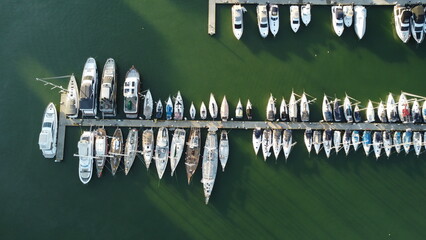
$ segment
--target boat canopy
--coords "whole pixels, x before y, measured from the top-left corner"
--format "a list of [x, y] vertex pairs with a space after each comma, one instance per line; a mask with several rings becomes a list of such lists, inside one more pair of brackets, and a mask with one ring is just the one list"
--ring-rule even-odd
[[414, 19], [416, 23], [422, 23], [420, 24], [424, 23], [425, 19], [424, 14], [424, 9], [422, 5], [419, 5], [415, 7], [412, 10], [413, 16], [414, 14]]
[[402, 12], [401, 17], [401, 22], [405, 23], [409, 23], [410, 19], [412, 15], [412, 13], [408, 10], [406, 10]]
[[81, 87], [80, 96], [82, 99], [89, 98], [92, 96], [92, 82], [83, 82], [83, 85]]
[[336, 19], [340, 20], [343, 19], [343, 10], [341, 8], [337, 8], [336, 11]]

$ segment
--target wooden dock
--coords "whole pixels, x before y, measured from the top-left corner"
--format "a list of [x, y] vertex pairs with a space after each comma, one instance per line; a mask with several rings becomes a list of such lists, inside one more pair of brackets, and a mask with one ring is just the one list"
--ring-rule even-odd
[[66, 93], [62, 93], [61, 95], [60, 106], [59, 116], [57, 142], [57, 149], [55, 162], [60, 162], [63, 160], [65, 143], [65, 135], [67, 119], [64, 110], [63, 105], [66, 99], [67, 95]]

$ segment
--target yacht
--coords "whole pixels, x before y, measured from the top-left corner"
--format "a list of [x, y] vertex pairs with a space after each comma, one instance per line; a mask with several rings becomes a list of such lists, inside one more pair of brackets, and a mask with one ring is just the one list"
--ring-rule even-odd
[[275, 158], [277, 160], [279, 155], [281, 151], [282, 145], [282, 130], [280, 129], [274, 129], [273, 131], [272, 146]]
[[416, 155], [419, 156], [423, 145], [422, 140], [422, 134], [419, 132], [414, 132], [413, 135], [413, 145]]
[[153, 105], [154, 105], [152, 96], [150, 90], [148, 89], [144, 97], [143, 110], [143, 114], [145, 117], [145, 119], [151, 119], [153, 110]]
[[196, 109], [193, 103], [194, 102], [191, 102], [190, 111], [190, 117], [193, 121], [195, 119], [196, 115]]
[[104, 65], [101, 82], [101, 86], [99, 100], [99, 109], [103, 114], [103, 116], [110, 117], [116, 117], [116, 106], [117, 84], [116, 69], [116, 65], [114, 59], [109, 58]]
[[294, 92], [292, 92], [289, 103], [289, 120], [293, 122], [296, 122], [298, 120], [297, 117], [298, 114], [297, 103]]
[[201, 149], [201, 133], [200, 128], [191, 128], [188, 142], [186, 143], [187, 147], [185, 160], [185, 164], [188, 182], [188, 184], [190, 184], [192, 177], [195, 172], [199, 162], [200, 153]]
[[336, 34], [340, 37], [342, 34], [344, 30], [343, 15], [343, 10], [342, 6], [333, 6], [331, 7], [332, 17], [332, 22], [333, 28]]
[[289, 119], [288, 112], [288, 108], [286, 102], [284, 98], [283, 97], [280, 105], [280, 119], [283, 121], [288, 121]]
[[298, 30], [300, 26], [300, 19], [299, 6], [295, 5], [291, 5], [293, 6], [290, 6], [290, 17], [291, 29], [296, 33]]
[[335, 131], [334, 131], [333, 135], [333, 139], [334, 147], [337, 155], [341, 148], [341, 143], [342, 139], [341, 132], [337, 130]]
[[171, 175], [172, 177], [174, 173], [183, 153], [184, 148], [185, 144], [186, 131], [184, 129], [176, 128], [174, 132], [171, 143], [170, 150], [170, 157], [169, 155], [170, 161], [171, 171]]
[[229, 106], [227, 100], [225, 95], [222, 101], [220, 109], [220, 113], [222, 121], [227, 121], [229, 116]]
[[422, 114], [423, 120], [426, 124], [426, 99], [423, 103], [422, 108]]
[[286, 162], [287, 162], [287, 160], [291, 151], [291, 149], [294, 144], [292, 142], [292, 131], [288, 129], [285, 129], [283, 133], [283, 150]]
[[259, 150], [262, 143], [262, 130], [259, 128], [255, 128], [253, 131], [252, 138], [252, 142], [255, 153], [257, 155]]
[[360, 40], [361, 39], [362, 39], [365, 33], [366, 29], [366, 23], [367, 11], [365, 7], [363, 6], [355, 6], [354, 9], [354, 24], [355, 32]]
[[352, 24], [354, 12], [353, 11], [353, 6], [351, 5], [347, 5], [343, 6], [343, 12], [344, 18], [343, 20], [346, 27], [350, 27]]
[[351, 131], [349, 130], [345, 130], [344, 134], [343, 135], [343, 148], [345, 152], [346, 156], [348, 156], [350, 150], [351, 142]]
[[309, 107], [309, 103], [308, 101], [305, 93], [303, 93], [301, 98], [300, 105], [300, 111], [301, 121], [304, 122], [308, 122], [309, 120], [309, 113], [310, 115]]
[[44, 113], [43, 118], [42, 126], [38, 141], [39, 147], [43, 154], [44, 158], [52, 158], [56, 155], [57, 139], [58, 120], [56, 108], [53, 103], [49, 103]]
[[79, 177], [81, 181], [83, 184], [87, 184], [91, 179], [93, 171], [93, 161], [94, 155], [93, 157], [94, 143], [94, 136], [93, 132], [89, 131], [84, 131], [78, 143], [79, 168]]
[[125, 80], [123, 89], [124, 105], [124, 114], [125, 112], [127, 118], [137, 118], [139, 111], [139, 99], [140, 81], [140, 77], [139, 73], [133, 65], [128, 72], [127, 72]]
[[375, 122], [375, 113], [373, 105], [371, 101], [372, 100], [369, 100], [367, 106], [366, 110], [367, 122], [371, 122], [369, 123]]
[[266, 111], [267, 120], [269, 121], [273, 121], [275, 120], [276, 112], [275, 100], [271, 93], [267, 106]]
[[322, 136], [321, 131], [317, 130], [316, 129], [313, 133], [313, 143], [316, 154], [318, 155], [320, 150], [321, 150], [322, 138]]
[[146, 168], [149, 169], [153, 156], [154, 148], [154, 132], [152, 128], [148, 129], [145, 129], [142, 134], [142, 153]]
[[175, 99], [174, 106], [174, 120], [183, 120], [184, 110], [184, 106], [183, 99], [180, 92], [179, 90]]
[[305, 4], [301, 6], [301, 17], [302, 21], [307, 27], [311, 20], [311, 6], [308, 2], [308, 4]]
[[313, 139], [313, 133], [312, 129], [309, 128], [305, 130], [304, 135], [304, 142], [307, 149], [308, 153], [310, 153], [312, 149]]
[[396, 31], [399, 38], [405, 43], [407, 43], [411, 36], [410, 27], [410, 22], [412, 14], [410, 8], [406, 6], [401, 6], [400, 4], [396, 4], [394, 7], [393, 12]]
[[327, 122], [332, 122], [333, 120], [333, 115], [331, 105], [326, 95], [324, 94], [323, 102], [322, 104], [322, 108], [323, 120]]
[[219, 144], [219, 159], [222, 167], [222, 171], [224, 171], [228, 160], [229, 154], [229, 145], [228, 134], [226, 130], [222, 130], [221, 132]]
[[413, 123], [421, 123], [422, 121], [422, 115], [421, 117], [422, 113], [421, 112], [419, 103], [417, 99], [415, 99], [413, 103], [412, 110], [412, 115]]
[[386, 123], [387, 121], [387, 117], [385, 116], [387, 116], [385, 107], [382, 101], [380, 101], [377, 112], [379, 120], [383, 123]]
[[386, 156], [389, 157], [390, 157], [391, 152], [392, 148], [392, 139], [390, 131], [383, 131], [383, 147], [385, 151]]
[[416, 41], [417, 43], [421, 43], [423, 41], [424, 37], [424, 35], [425, 13], [424, 8], [422, 5], [417, 5], [411, 9], [412, 14], [410, 19], [411, 33], [413, 37]]
[[411, 113], [409, 104], [407, 99], [404, 93], [401, 93], [398, 103], [398, 111], [400, 120], [404, 123], [408, 123], [412, 121], [411, 117]]
[[200, 111], [200, 115], [201, 119], [205, 120], [207, 117], [207, 109], [205, 104], [204, 103], [203, 101], [201, 104]]
[[96, 116], [97, 112], [97, 100], [98, 78], [97, 67], [95, 59], [90, 57], [86, 62], [83, 70], [81, 87], [80, 92], [80, 100], [79, 105], [83, 116]]
[[395, 131], [393, 137], [393, 141], [395, 149], [398, 154], [401, 152], [402, 144], [402, 137], [401, 132]]
[[156, 110], [155, 114], [157, 115], [155, 115], [156, 119], [161, 119], [163, 114], [163, 106], [160, 98], [157, 102], [156, 106]]
[[339, 99], [335, 98], [333, 105], [333, 110], [334, 120], [337, 122], [341, 122], [343, 117], [342, 108], [340, 104]]
[[332, 147], [332, 131], [329, 129], [328, 129], [323, 132], [323, 147], [327, 157], [328, 159], [330, 156], [330, 155]]
[[136, 129], [131, 129], [128, 134], [128, 136], [125, 145], [124, 161], [125, 171], [125, 175], [129, 175], [128, 174], [131, 168], [136, 157], [137, 150], [138, 146], [138, 130]]
[[156, 167], [159, 178], [161, 180], [163, 176], [167, 166], [168, 161], [169, 147], [169, 140], [168, 129], [163, 127], [162, 126], [159, 130], [157, 135], [156, 146], [153, 159], [155, 160]]
[[362, 146], [363, 144], [364, 151], [367, 157], [369, 155], [371, 146], [372, 144], [371, 136], [371, 132], [369, 131], [365, 131], [363, 132], [362, 141]]
[[78, 86], [75, 78], [74, 75], [71, 75], [67, 90], [67, 96], [65, 102], [61, 104], [64, 104], [64, 112], [67, 117], [72, 118], [77, 118], [79, 113], [79, 97]]
[[109, 155], [111, 155], [110, 161], [111, 171], [114, 177], [120, 164], [121, 159], [123, 154], [123, 137], [122, 132], [120, 128], [117, 128], [115, 131], [111, 140], [110, 150], [109, 151]]
[[387, 117], [389, 122], [394, 123], [398, 121], [398, 115], [397, 106], [394, 99], [392, 95], [392, 93], [389, 93], [387, 100], [386, 107]]
[[241, 102], [240, 98], [236, 108], [235, 113], [236, 119], [242, 119], [243, 117], [243, 107], [241, 103]]
[[108, 153], [108, 142], [106, 132], [104, 128], [98, 128], [94, 133], [94, 138], [95, 152], [94, 157], [95, 155], [95, 162], [97, 173], [98, 178], [101, 177]]
[[344, 111], [344, 115], [347, 122], [351, 123], [353, 122], [352, 109], [350, 100], [348, 96], [346, 94], [345, 100], [344, 98], [344, 103], [343, 107]]
[[215, 99], [213, 94], [211, 92], [210, 96], [209, 105], [209, 110], [210, 116], [213, 118], [211, 119], [216, 119], [218, 114], [218, 106]]
[[373, 137], [373, 149], [375, 154], [376, 160], [380, 157], [383, 143], [382, 134], [381, 132], [374, 132]]
[[272, 5], [269, 5], [269, 24], [270, 30], [274, 37], [275, 37], [278, 32], [279, 28], [279, 9], [278, 5], [274, 4], [270, 4]]
[[271, 155], [270, 150], [272, 146], [272, 130], [268, 128], [263, 131], [262, 142], [262, 149], [264, 160], [265, 161]]
[[354, 146], [354, 151], [357, 151], [359, 146], [361, 142], [361, 139], [359, 131], [356, 130], [352, 132], [352, 139], [351, 137], [353, 148]]
[[206, 140], [204, 148], [202, 167], [202, 180], [205, 198], [205, 203], [208, 204], [209, 199], [211, 195], [214, 185], [216, 177], [218, 164], [218, 148], [217, 137], [216, 132], [210, 131], [209, 130]]
[[249, 99], [248, 99], [246, 107], [246, 112], [247, 118], [248, 120], [252, 120], [252, 114], [253, 116], [252, 109], [252, 105]]
[[256, 7], [258, 27], [261, 37], [266, 38], [268, 34], [269, 30], [268, 23], [267, 11], [267, 7], [266, 4], [260, 4]]
[[171, 120], [173, 116], [173, 103], [169, 95], [167, 102], [166, 103], [166, 120]]
[[410, 147], [412, 144], [412, 137], [413, 133], [412, 133], [411, 129], [407, 129], [402, 135], [402, 137], [403, 147], [406, 154], [408, 154], [410, 149]]
[[232, 13], [232, 21], [233, 33], [234, 35], [239, 41], [241, 37], [242, 37], [244, 25], [243, 24], [243, 13], [246, 12], [246, 9], [239, 4], [235, 4], [237, 5], [233, 5], [231, 9]]
[[355, 104], [354, 111], [354, 122], [357, 123], [361, 122], [362, 119], [361, 118], [360, 110], [358, 104]]

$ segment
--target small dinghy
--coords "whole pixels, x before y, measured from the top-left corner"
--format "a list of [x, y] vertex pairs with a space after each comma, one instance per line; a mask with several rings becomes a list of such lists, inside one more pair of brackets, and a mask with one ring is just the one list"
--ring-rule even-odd
[[294, 6], [290, 6], [290, 17], [291, 29], [296, 33], [298, 30], [300, 26], [300, 19], [299, 6], [293, 5]]
[[220, 110], [221, 120], [223, 121], [227, 121], [229, 116], [229, 106], [227, 100], [225, 95], [222, 101]]
[[313, 133], [312, 129], [309, 128], [305, 130], [304, 135], [304, 142], [308, 152], [309, 153], [311, 152], [313, 143]]
[[192, 120], [195, 119], [196, 115], [196, 109], [193, 103], [194, 102], [191, 102], [190, 111], [190, 117]]
[[257, 155], [259, 150], [262, 143], [262, 130], [260, 128], [256, 128], [253, 130], [252, 139], [253, 148], [254, 150], [256, 155]]
[[201, 119], [205, 120], [207, 117], [207, 109], [205, 104], [204, 103], [203, 101], [200, 108], [200, 115]]
[[273, 132], [272, 146], [275, 157], [276, 161], [277, 160], [279, 155], [281, 151], [282, 145], [282, 130], [280, 129], [274, 129]]
[[352, 25], [353, 17], [354, 14], [352, 5], [345, 5], [344, 7], [343, 5], [344, 22], [344, 23], [346, 27], [350, 27]]
[[280, 109], [280, 119], [283, 121], [288, 121], [289, 119], [288, 112], [288, 108], [286, 102], [284, 98], [283, 97], [281, 102]]
[[307, 25], [308, 27], [309, 22], [310, 24], [311, 18], [311, 6], [308, 2], [308, 4], [302, 5], [301, 8], [301, 17], [302, 21], [306, 27]]
[[161, 119], [163, 114], [163, 106], [160, 98], [157, 102], [156, 107], [156, 111], [155, 118], [157, 119]]
[[252, 105], [249, 99], [248, 99], [246, 107], [246, 112], [247, 118], [248, 120], [252, 120]]

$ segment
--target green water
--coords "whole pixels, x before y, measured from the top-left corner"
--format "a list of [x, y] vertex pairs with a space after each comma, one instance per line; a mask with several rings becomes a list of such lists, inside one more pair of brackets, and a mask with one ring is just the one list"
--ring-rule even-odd
[[[0, 239], [293, 239], [423, 239], [426, 235], [426, 180], [425, 154], [418, 158], [413, 154], [379, 158], [378, 162], [359, 151], [347, 157], [342, 153], [327, 160], [324, 154], [309, 156], [305, 150], [301, 132], [294, 132], [296, 144], [286, 165], [282, 157], [276, 164], [272, 158], [265, 163], [260, 156], [254, 156], [251, 144], [251, 131], [230, 131], [231, 156], [225, 173], [219, 172], [209, 205], [204, 205], [200, 168], [196, 172], [193, 183], [188, 187], [183, 163], [178, 166], [176, 177], [169, 177], [169, 170], [160, 183], [153, 165], [148, 173], [140, 161], [136, 161], [128, 177], [121, 172], [113, 178], [108, 172], [98, 180], [95, 176], [87, 186], [80, 183], [77, 172], [78, 160], [73, 155], [77, 150], [77, 142], [82, 129], [67, 129], [65, 160], [59, 164], [43, 158], [37, 144], [42, 114], [49, 101], [59, 103], [59, 94], [34, 81], [35, 77], [57, 76], [75, 73], [79, 81], [85, 60], [90, 56], [95, 57], [100, 68], [109, 56], [117, 60], [121, 84], [127, 70], [134, 64], [143, 75], [143, 89], [150, 88], [154, 98], [165, 98], [181, 90], [186, 103], [193, 101], [198, 107], [213, 91], [220, 100], [225, 93], [233, 108], [239, 99], [250, 98], [255, 107], [256, 120], [263, 120], [265, 108], [270, 91], [278, 98], [289, 97], [292, 89], [301, 94], [303, 90], [320, 99], [324, 93], [341, 97], [346, 93], [362, 101], [384, 99], [389, 91], [397, 93], [401, 90], [423, 95], [426, 91], [425, 77], [426, 55], [425, 45], [403, 44], [393, 30], [392, 7], [369, 7], [365, 39], [358, 41], [353, 29], [346, 29], [340, 39], [332, 31], [329, 7], [314, 7], [312, 21], [308, 28], [302, 27], [296, 35], [290, 30], [288, 7], [281, 7], [281, 27], [277, 38], [261, 39], [257, 30], [254, 6], [247, 6], [243, 38], [238, 42], [231, 33], [230, 6], [219, 6], [217, 10], [217, 34], [211, 38], [207, 33], [207, 1], [194, 0], [118, 1], [31, 1], [3, 0], [0, 9], [1, 82], [0, 95], [1, 148], [0, 187]], [[311, 106], [311, 120], [320, 120], [320, 103]], [[65, 86], [68, 80], [56, 80]]]

